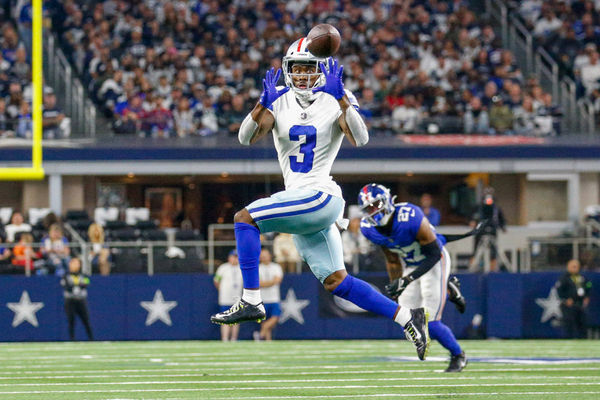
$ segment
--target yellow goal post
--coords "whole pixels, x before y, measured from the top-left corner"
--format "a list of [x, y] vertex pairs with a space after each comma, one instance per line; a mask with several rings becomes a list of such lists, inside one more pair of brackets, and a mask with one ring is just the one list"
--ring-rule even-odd
[[32, 0], [32, 84], [33, 88], [32, 111], [33, 134], [32, 149], [32, 167], [0, 167], [0, 180], [40, 180], [44, 178], [45, 174], [42, 165], [42, 108], [43, 78], [42, 25], [42, 0]]

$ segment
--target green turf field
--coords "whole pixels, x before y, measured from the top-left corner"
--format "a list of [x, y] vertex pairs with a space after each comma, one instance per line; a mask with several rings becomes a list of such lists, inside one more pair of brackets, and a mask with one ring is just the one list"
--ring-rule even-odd
[[291, 341], [222, 343], [217, 341], [32, 343], [0, 343], [0, 399], [62, 399], [346, 399], [537, 399], [600, 399], [600, 341], [462, 341], [463, 347], [472, 359], [466, 370], [459, 374], [442, 373], [447, 364], [445, 351], [437, 344], [432, 345], [428, 361], [417, 362], [410, 343], [400, 341]]

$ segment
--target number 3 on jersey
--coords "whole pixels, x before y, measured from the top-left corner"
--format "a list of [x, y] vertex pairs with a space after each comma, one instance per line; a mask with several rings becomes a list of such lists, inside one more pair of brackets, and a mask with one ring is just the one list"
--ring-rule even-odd
[[314, 126], [293, 125], [290, 129], [289, 134], [290, 141], [300, 141], [301, 136], [305, 136], [305, 142], [300, 145], [300, 152], [303, 156], [301, 162], [298, 162], [298, 156], [290, 156], [290, 167], [293, 172], [306, 173], [312, 169], [314, 157], [314, 149], [316, 145], [317, 131]]

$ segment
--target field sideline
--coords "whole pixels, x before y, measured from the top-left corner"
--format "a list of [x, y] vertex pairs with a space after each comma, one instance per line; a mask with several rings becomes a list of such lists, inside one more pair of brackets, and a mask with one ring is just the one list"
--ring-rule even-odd
[[447, 364], [445, 351], [437, 344], [432, 344], [429, 361], [417, 362], [410, 343], [403, 341], [291, 341], [222, 343], [214, 341], [86, 342], [64, 343], [0, 343], [0, 399], [23, 400], [78, 399], [370, 399], [561, 399], [600, 399], [600, 343], [596, 341], [550, 340], [462, 341], [463, 346], [472, 361], [462, 374], [447, 374], [442, 372]]

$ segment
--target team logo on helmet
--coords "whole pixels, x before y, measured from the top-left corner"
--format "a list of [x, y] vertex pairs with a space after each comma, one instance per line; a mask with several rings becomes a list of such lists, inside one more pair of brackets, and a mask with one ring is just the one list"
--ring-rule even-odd
[[364, 186], [359, 193], [358, 198], [358, 202], [360, 209], [363, 214], [365, 219], [373, 226], [385, 226], [393, 214], [395, 208], [393, 202], [393, 198], [390, 193], [390, 190], [382, 185], [373, 183]]

